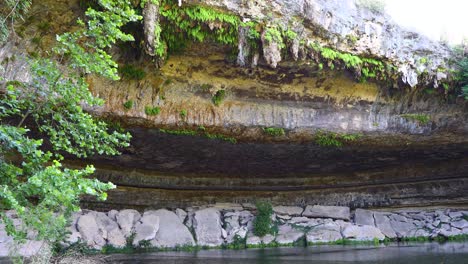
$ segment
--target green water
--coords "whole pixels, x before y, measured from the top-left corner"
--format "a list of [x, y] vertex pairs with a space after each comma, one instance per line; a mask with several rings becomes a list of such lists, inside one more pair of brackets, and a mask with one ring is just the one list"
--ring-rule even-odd
[[408, 263], [417, 264], [468, 264], [468, 242], [460, 243], [454, 242], [441, 244], [437, 243], [402, 244], [396, 244], [373, 246], [344, 246], [332, 245], [316, 246], [304, 248], [283, 248], [261, 249], [233, 250], [205, 250], [194, 252], [163, 252], [133, 255], [112, 255], [105, 259], [110, 263], [156, 263], [179, 264], [268, 264], [300, 264], [304, 263], [347, 264], [355, 263], [364, 264], [404, 264]]

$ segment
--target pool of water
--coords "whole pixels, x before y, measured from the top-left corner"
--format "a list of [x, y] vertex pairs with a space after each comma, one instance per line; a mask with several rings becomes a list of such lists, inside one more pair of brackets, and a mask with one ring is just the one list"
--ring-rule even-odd
[[445, 264], [468, 264], [468, 242], [458, 243], [459, 242], [441, 243], [415, 243], [380, 245], [377, 246], [349, 245], [342, 246], [338, 245], [332, 245], [314, 246], [303, 248], [282, 248], [260, 249], [232, 250], [205, 250], [193, 252], [164, 252], [128, 255], [119, 254], [107, 256], [105, 259], [110, 263], [162, 263], [169, 264], [173, 263], [182, 264], [265, 264], [300, 264], [304, 263], [347, 264], [355, 263], [364, 264], [404, 264], [408, 263], [417, 264], [426, 264], [430, 263]]

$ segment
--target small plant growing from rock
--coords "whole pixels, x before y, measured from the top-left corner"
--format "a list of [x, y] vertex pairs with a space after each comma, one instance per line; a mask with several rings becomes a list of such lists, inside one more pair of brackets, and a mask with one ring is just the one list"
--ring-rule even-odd
[[403, 114], [400, 116], [406, 119], [406, 120], [415, 121], [422, 125], [425, 125], [429, 123], [430, 119], [431, 118], [427, 115], [423, 114]]
[[126, 110], [129, 110], [133, 108], [134, 104], [133, 100], [130, 100], [126, 101], [123, 105]]
[[275, 137], [284, 136], [285, 134], [285, 130], [282, 128], [270, 127], [266, 127], [268, 128], [263, 128], [264, 133], [271, 136]]
[[149, 116], [154, 116], [159, 114], [161, 110], [160, 107], [158, 107], [146, 106], [145, 109], [145, 114]]
[[342, 147], [345, 141], [346, 142], [350, 142], [355, 141], [362, 136], [359, 134], [342, 134], [331, 132], [320, 131], [316, 134], [315, 141], [316, 143], [321, 146], [328, 147]]
[[186, 118], [188, 113], [186, 109], [182, 109], [179, 114], [182, 119], [185, 119]]
[[261, 237], [272, 233], [272, 221], [271, 217], [273, 213], [272, 205], [269, 203], [265, 201], [260, 201], [256, 202], [257, 214], [254, 220], [253, 225], [254, 229], [253, 231], [254, 235]]
[[143, 70], [134, 66], [127, 64], [123, 66], [118, 68], [118, 71], [120, 75], [123, 79], [132, 80], [141, 80], [145, 78], [146, 74], [147, 73]]
[[225, 90], [218, 90], [214, 96], [212, 97], [212, 101], [215, 106], [219, 106], [221, 103], [225, 98]]

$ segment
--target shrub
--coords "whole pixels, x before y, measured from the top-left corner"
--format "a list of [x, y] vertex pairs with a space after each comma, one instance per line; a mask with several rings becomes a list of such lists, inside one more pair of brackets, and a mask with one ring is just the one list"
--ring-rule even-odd
[[145, 114], [149, 116], [159, 115], [157, 114], [159, 114], [161, 110], [160, 107], [158, 107], [146, 106], [145, 109]]
[[285, 134], [285, 132], [283, 128], [267, 127], [268, 128], [263, 128], [264, 133], [274, 137], [280, 136], [284, 136]]
[[358, 6], [361, 7], [368, 9], [373, 12], [378, 13], [382, 13], [385, 11], [385, 7], [386, 5], [384, 0], [358, 0], [357, 3]]
[[253, 225], [254, 229], [253, 231], [254, 235], [261, 237], [272, 233], [272, 221], [271, 217], [273, 213], [272, 205], [270, 203], [263, 201], [259, 201], [256, 203], [257, 213], [257, 214], [254, 220]]
[[224, 99], [225, 97], [225, 90], [218, 90], [214, 96], [212, 98], [212, 102], [213, 102], [215, 106], [219, 106]]
[[141, 80], [145, 78], [146, 74], [147, 73], [143, 70], [134, 66], [127, 64], [123, 66], [118, 68], [118, 71], [120, 75], [123, 79], [132, 80]]

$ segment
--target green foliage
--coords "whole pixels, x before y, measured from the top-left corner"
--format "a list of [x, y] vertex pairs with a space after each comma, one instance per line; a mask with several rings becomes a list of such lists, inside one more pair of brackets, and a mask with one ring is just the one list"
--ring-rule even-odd
[[424, 114], [403, 114], [399, 116], [411, 121], [415, 121], [422, 125], [425, 125], [429, 123], [430, 119], [430, 118], [428, 115]]
[[[242, 24], [238, 16], [221, 12], [214, 9], [198, 5], [186, 5], [179, 7], [176, 2], [168, 0], [163, 0], [161, 3], [160, 13], [162, 20], [161, 40], [166, 44], [169, 51], [177, 51], [183, 48], [188, 40], [192, 41], [201, 42], [208, 40], [214, 41], [219, 43], [233, 46], [237, 45], [238, 31], [238, 26]], [[210, 25], [216, 25], [211, 28]]]
[[221, 134], [214, 134], [206, 132], [205, 133], [206, 129], [202, 126], [198, 126], [198, 130], [192, 130], [184, 129], [180, 130], [160, 129], [159, 132], [173, 135], [186, 136], [202, 136], [211, 139], [220, 140], [232, 143], [232, 144], [236, 144], [237, 142], [236, 138], [226, 136]]
[[132, 80], [141, 80], [145, 78], [146, 74], [146, 72], [142, 69], [136, 67], [132, 65], [127, 64], [122, 67], [119, 68], [118, 71], [120, 75], [123, 79]]
[[132, 109], [134, 105], [134, 101], [133, 100], [129, 100], [127, 101], [123, 104], [123, 105], [126, 110], [128, 110]]
[[363, 7], [370, 10], [371, 11], [377, 13], [382, 13], [385, 11], [385, 7], [386, 5], [384, 0], [358, 0], [357, 3], [358, 6]]
[[254, 220], [253, 225], [254, 229], [253, 231], [254, 235], [261, 237], [272, 233], [272, 221], [271, 217], [273, 213], [272, 205], [270, 203], [263, 201], [259, 201], [256, 203], [257, 213], [257, 214]]
[[27, 13], [31, 6], [32, 0], [2, 0], [2, 4], [0, 10], [0, 45], [7, 41], [10, 31], [9, 27], [13, 29], [13, 23], [18, 20], [22, 20], [25, 13]]
[[185, 119], [186, 118], [188, 113], [186, 109], [182, 109], [179, 114], [182, 119]]
[[319, 131], [315, 136], [315, 141], [318, 145], [326, 147], [341, 147], [343, 146], [345, 142], [351, 142], [355, 141], [361, 137], [361, 135], [357, 134], [343, 134], [331, 132], [321, 131]]
[[158, 107], [146, 106], [145, 109], [145, 114], [149, 116], [159, 115], [157, 114], [159, 114], [161, 110], [160, 107]]
[[270, 43], [277, 43], [278, 47], [281, 49], [285, 48], [286, 47], [283, 40], [283, 37], [279, 29], [278, 30], [278, 26], [270, 26], [265, 28], [265, 33], [264, 37], [267, 42]]
[[218, 90], [212, 98], [212, 101], [215, 106], [219, 106], [221, 103], [225, 98], [225, 90]]
[[[383, 62], [375, 59], [369, 58], [364, 58], [348, 53], [340, 52], [330, 48], [324, 47], [317, 43], [312, 43], [310, 47], [321, 55], [322, 59], [328, 62], [329, 67], [333, 70], [336, 62], [342, 63], [346, 68], [351, 69], [355, 69], [360, 70], [361, 76], [361, 81], [365, 81], [370, 78], [380, 78], [381, 80], [385, 80], [388, 74], [388, 71], [395, 71], [394, 67], [386, 68]], [[323, 64], [321, 68], [319, 65], [320, 70], [323, 66]]]
[[284, 136], [285, 134], [285, 130], [282, 128], [270, 127], [266, 127], [268, 128], [263, 128], [264, 133], [271, 136], [275, 137]]
[[78, 20], [79, 29], [72, 32], [67, 32], [56, 37], [58, 44], [55, 50], [58, 54], [65, 55], [69, 58], [69, 66], [75, 69], [79, 69], [84, 74], [96, 73], [110, 79], [115, 80], [119, 79], [117, 72], [118, 65], [106, 51], [109, 48], [118, 41], [133, 41], [134, 39], [132, 35], [124, 33], [121, 29], [122, 26], [130, 22], [134, 22], [140, 20], [141, 16], [137, 15], [136, 12], [128, 1], [98, 0], [99, 4], [104, 11], [98, 11], [90, 7], [85, 13], [88, 19], [86, 23], [81, 20]]
[[[103, 101], [93, 96], [89, 90], [85, 78], [87, 73], [95, 73], [114, 79], [118, 78], [115, 68], [116, 64], [106, 52], [116, 40], [131, 40], [120, 31], [120, 26], [137, 17], [125, 1], [99, 0], [102, 12], [90, 9], [86, 12], [89, 19], [87, 26], [80, 21], [80, 29], [72, 33], [66, 33], [58, 37], [57, 55], [67, 55], [67, 63], [61, 66], [49, 59], [42, 58], [30, 62], [31, 81], [27, 83], [10, 82], [0, 97], [0, 218], [9, 234], [20, 240], [25, 238], [26, 230], [37, 231], [37, 238], [54, 243], [63, 237], [67, 219], [73, 211], [79, 210], [79, 200], [82, 195], [96, 196], [100, 199], [107, 199], [106, 191], [116, 187], [111, 183], [104, 183], [88, 177], [95, 171], [91, 165], [79, 170], [63, 169], [60, 163], [64, 153], [82, 158], [98, 154], [114, 155], [119, 154], [119, 148], [129, 146], [130, 134], [110, 130], [105, 122], [94, 119], [91, 115], [83, 110], [82, 105], [94, 106], [102, 105]], [[4, 211], [12, 209], [16, 212], [23, 224], [16, 226], [5, 216]], [[15, 2], [16, 7], [11, 7], [13, 14], [18, 10], [24, 10], [26, 1], [8, 1], [6, 3]], [[49, 151], [44, 151], [42, 138], [47, 138]], [[33, 128], [35, 133], [30, 133]]]
[[459, 67], [460, 69], [458, 74], [458, 78], [460, 83], [461, 89], [461, 96], [464, 97], [465, 100], [468, 100], [468, 58], [465, 58], [459, 62]]

